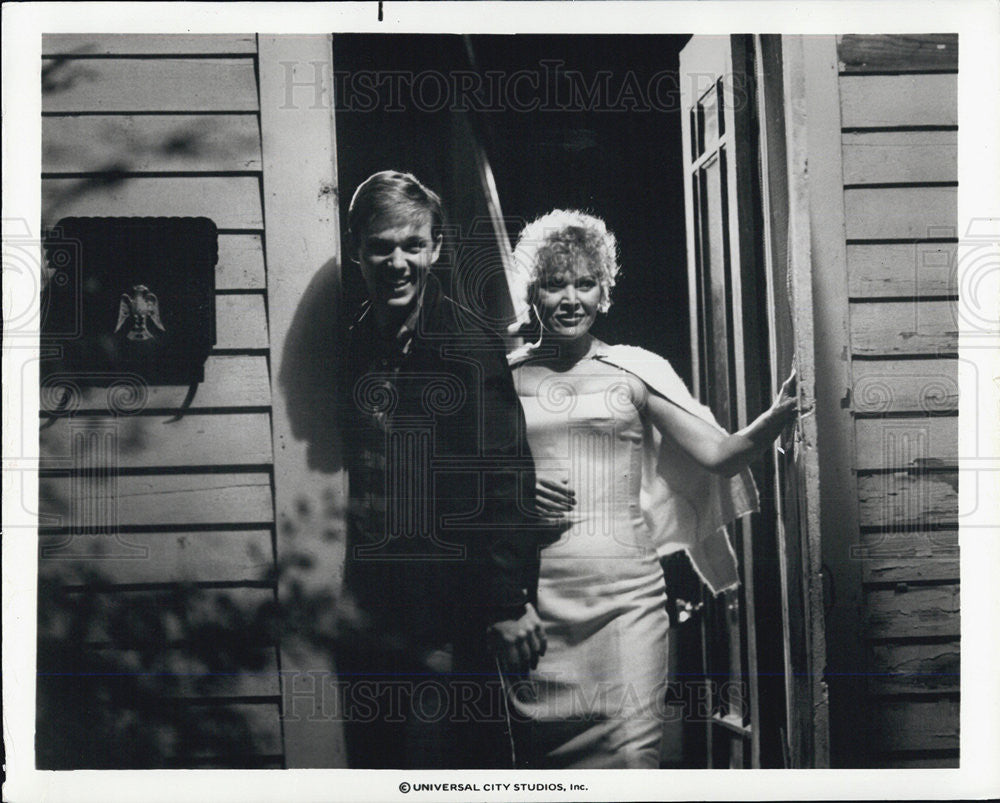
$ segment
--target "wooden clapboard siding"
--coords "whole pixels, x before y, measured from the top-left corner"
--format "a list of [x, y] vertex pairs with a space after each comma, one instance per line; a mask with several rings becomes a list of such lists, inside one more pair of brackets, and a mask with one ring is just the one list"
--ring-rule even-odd
[[[257, 650], [274, 646], [265, 629], [254, 625], [273, 608], [274, 589], [245, 586], [230, 588], [194, 588], [177, 586], [155, 590], [111, 587], [95, 584], [86, 588], [59, 591], [60, 600], [65, 607], [52, 615], [39, 618], [39, 639], [66, 639], [68, 627], [77, 627], [79, 632], [72, 634], [79, 644], [88, 648], [107, 647], [123, 650], [147, 648], [158, 650], [189, 644], [186, 651], [196, 655], [200, 649], [210, 656], [211, 645], [205, 643], [206, 635], [214, 635]], [[243, 626], [239, 632], [224, 629], [227, 622]], [[80, 611], [86, 611], [86, 620], [80, 618]]]
[[273, 564], [271, 529], [262, 527], [256, 529], [209, 532], [161, 532], [128, 534], [127, 541], [135, 550], [123, 550], [119, 542], [108, 536], [77, 536], [68, 540], [62, 535], [40, 535], [39, 540], [39, 556], [40, 576], [75, 584], [88, 574], [100, 575], [106, 582], [118, 584], [160, 583], [167, 577], [183, 582], [259, 582], [266, 579]]
[[259, 230], [263, 227], [259, 178], [247, 176], [131, 177], [111, 174], [74, 178], [49, 178], [42, 181], [42, 219], [44, 228], [52, 226], [62, 217], [73, 216], [204, 216], [212, 219], [218, 228]]
[[256, 294], [222, 295], [216, 297], [216, 349], [266, 349], [269, 341], [264, 296]]
[[221, 234], [218, 241], [218, 261], [216, 269], [216, 290], [250, 289], [265, 289], [265, 271], [262, 239], [259, 234]]
[[930, 754], [926, 752], [919, 752], [908, 754], [893, 754], [880, 756], [878, 760], [878, 767], [889, 769], [941, 769], [945, 768], [958, 769], [960, 765], [958, 748], [947, 751], [943, 751], [939, 754]]
[[857, 493], [856, 524], [824, 534], [832, 557], [849, 556], [831, 573], [842, 613], [827, 620], [841, 642], [862, 645], [845, 663], [841, 654], [829, 655], [831, 662], [863, 677], [839, 680], [841, 741], [857, 727], [859, 745], [840, 744], [842, 759], [877, 766], [952, 766], [957, 762], [959, 667], [958, 457], [957, 176], [957, 36], [952, 34], [910, 35], [848, 35], [836, 37], [836, 65], [828, 58], [822, 65], [839, 97], [840, 133], [827, 166], [825, 152], [812, 154], [810, 174], [838, 173], [844, 216], [812, 230], [826, 250], [814, 246], [814, 268], [838, 263], [815, 259], [828, 251], [845, 254], [847, 296], [835, 299], [847, 312], [843, 375], [840, 362], [833, 366], [832, 388], [849, 412], [845, 451]]
[[840, 71], [844, 73], [858, 72], [867, 73], [879, 71], [900, 72], [955, 71], [958, 66], [958, 34], [920, 34], [916, 35], [844, 35], [838, 37], [837, 46]]
[[844, 183], [849, 185], [891, 183], [928, 182], [955, 182], [957, 173], [957, 131], [935, 131], [850, 132], [842, 134]]
[[840, 78], [842, 126], [849, 129], [859, 128], [929, 126], [956, 126], [958, 122], [957, 111], [957, 76], [953, 74], [919, 74], [915, 75], [845, 75]]
[[[270, 407], [271, 400], [267, 355], [222, 355], [209, 355], [204, 368], [204, 381], [199, 384], [187, 411], [194, 412], [207, 408]], [[57, 374], [50, 377], [42, 387], [40, 397], [42, 413], [80, 411], [105, 412], [114, 409], [115, 387], [87, 387], [76, 384], [72, 375]], [[141, 390], [134, 406], [143, 410], [179, 409], [189, 392], [189, 387], [177, 385], [168, 386], [154, 385]], [[72, 388], [72, 401], [64, 401], [65, 388]]]
[[910, 639], [960, 636], [958, 612], [959, 608], [959, 588], [957, 584], [936, 586], [909, 586], [901, 585], [899, 589], [869, 589], [865, 595], [865, 618], [868, 638], [875, 639], [906, 638]]
[[900, 527], [953, 526], [957, 523], [958, 509], [958, 471], [916, 473], [900, 472], [895, 473], [858, 475], [859, 526], [885, 530]]
[[158, 416], [136, 415], [113, 418], [61, 417], [42, 430], [40, 444], [42, 469], [73, 459], [87, 459], [82, 455], [74, 455], [75, 438], [112, 426], [117, 449], [107, 460], [106, 465], [123, 469], [146, 467], [263, 465], [272, 461], [269, 413], [218, 414], [187, 413], [178, 420]]
[[162, 673], [170, 677], [175, 687], [171, 692], [178, 697], [258, 697], [279, 695], [279, 683], [276, 650], [272, 647], [263, 647], [256, 651], [248, 651], [246, 663], [253, 663], [253, 670], [234, 672], [228, 668], [213, 666], [201, 656], [192, 654], [192, 650], [181, 645], [165, 648], [151, 657], [137, 650], [104, 648], [99, 652], [125, 671]]
[[857, 556], [863, 566], [863, 581], [867, 583], [894, 583], [912, 581], [958, 581], [959, 574], [958, 531], [951, 529], [869, 533], [863, 533]]
[[260, 140], [257, 114], [248, 113], [219, 115], [84, 115], [45, 117], [42, 124], [44, 170], [48, 173], [119, 171], [128, 172], [209, 171], [259, 171], [261, 167]]
[[[221, 758], [229, 759], [225, 764], [237, 767], [253, 765], [252, 755], [276, 756], [282, 753], [280, 712], [279, 703], [270, 701], [258, 703], [231, 703], [224, 705], [201, 706], [191, 702], [192, 707], [201, 709], [196, 716], [205, 726], [202, 739], [192, 750], [190, 746], [178, 750], [178, 754], [184, 757]], [[219, 754], [219, 742], [231, 745], [231, 751]], [[251, 747], [254, 752], [246, 755], [244, 745]]]
[[948, 417], [859, 419], [856, 423], [856, 469], [863, 470], [917, 467], [931, 465], [937, 468], [957, 468], [958, 450], [958, 417]]
[[850, 317], [852, 354], [870, 356], [946, 355], [958, 353], [958, 337], [957, 306], [955, 301], [911, 301], [858, 303], [851, 304]]
[[919, 187], [864, 189], [847, 189], [844, 194], [846, 231], [848, 240], [925, 239], [943, 236], [941, 228], [950, 226], [950, 236], [954, 236], [957, 217], [957, 191], [956, 187]]
[[42, 57], [62, 57], [150, 55], [175, 56], [183, 54], [210, 55], [244, 54], [256, 55], [257, 49], [255, 34], [209, 34], [189, 35], [163, 34], [112, 35], [90, 34], [43, 34], [42, 39]]
[[921, 644], [893, 642], [871, 644], [869, 684], [871, 694], [920, 694], [957, 693], [960, 689], [960, 642], [956, 640], [942, 643]]
[[957, 265], [955, 244], [918, 242], [905, 244], [848, 244], [847, 249], [849, 295], [856, 298], [868, 298], [884, 296], [911, 297], [957, 295]]
[[[122, 669], [122, 681], [102, 684], [121, 722], [130, 720], [130, 690], [142, 686], [145, 703], [160, 705], [159, 725], [150, 726], [163, 743], [151, 759], [172, 766], [283, 766], [276, 635], [259, 620], [275, 599], [273, 456], [261, 184], [263, 179], [255, 36], [81, 35], [46, 35], [43, 46], [43, 223], [48, 226], [65, 216], [206, 216], [221, 230], [216, 275], [216, 345], [192, 399], [184, 386], [135, 386], [127, 415], [119, 415], [122, 387], [75, 387], [73, 376], [53, 377], [42, 393], [40, 578], [86, 606], [59, 608], [55, 597], [39, 606], [53, 639], [73, 635], [57, 630], [83, 609], [91, 613], [83, 632], [96, 663]], [[80, 429], [116, 432], [116, 454], [72, 457], [73, 433]]]
[[853, 400], [855, 413], [870, 414], [909, 412], [940, 413], [957, 411], [959, 394], [958, 363], [953, 359], [909, 360], [905, 361], [885, 359], [857, 361], [853, 364]]
[[254, 60], [248, 57], [220, 59], [186, 58], [137, 59], [133, 58], [83, 59], [63, 56], [42, 61], [43, 82], [42, 113], [46, 113], [169, 112], [245, 112], [258, 110], [258, 101]]
[[925, 750], [946, 750], [959, 748], [959, 701], [953, 697], [934, 700], [879, 700], [874, 705], [871, 718], [872, 734], [880, 751]]
[[[269, 525], [274, 521], [270, 471], [249, 471], [241, 473], [201, 473], [115, 477], [117, 525], [122, 528], [142, 528], [196, 525], [203, 527], [226, 524]], [[56, 518], [50, 527], [78, 527], [93, 522], [82, 513], [74, 513], [74, 505], [100, 497], [104, 483], [94, 480], [84, 488], [66, 476], [40, 478], [40, 514]], [[83, 496], [87, 499], [74, 498], [70, 495]]]

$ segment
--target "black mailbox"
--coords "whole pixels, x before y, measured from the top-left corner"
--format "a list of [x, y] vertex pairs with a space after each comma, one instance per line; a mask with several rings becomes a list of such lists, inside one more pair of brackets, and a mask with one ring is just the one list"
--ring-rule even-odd
[[81, 384], [103, 385], [125, 372], [138, 375], [148, 384], [186, 384], [203, 381], [204, 362], [215, 343], [215, 266], [219, 255], [217, 226], [207, 218], [142, 218], [63, 218], [45, 236], [46, 267], [42, 303], [42, 346], [58, 346], [59, 358], [45, 361], [49, 373], [56, 371], [75, 374]]

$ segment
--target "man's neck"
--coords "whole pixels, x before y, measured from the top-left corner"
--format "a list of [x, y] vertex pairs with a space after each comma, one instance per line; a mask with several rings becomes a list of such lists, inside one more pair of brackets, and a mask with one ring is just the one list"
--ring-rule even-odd
[[418, 303], [416, 298], [413, 303], [403, 308], [393, 308], [380, 305], [373, 305], [373, 312], [377, 329], [387, 339], [397, 335]]

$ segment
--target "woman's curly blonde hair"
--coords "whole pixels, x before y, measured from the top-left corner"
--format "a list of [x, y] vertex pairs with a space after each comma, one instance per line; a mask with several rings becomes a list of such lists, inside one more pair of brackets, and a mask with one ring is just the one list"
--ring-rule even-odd
[[519, 273], [526, 279], [527, 303], [534, 304], [537, 300], [540, 280], [545, 274], [587, 265], [601, 287], [600, 312], [607, 312], [611, 304], [610, 292], [619, 270], [617, 240], [601, 219], [578, 210], [556, 209], [538, 218], [526, 226], [521, 232], [514, 250], [514, 260]]

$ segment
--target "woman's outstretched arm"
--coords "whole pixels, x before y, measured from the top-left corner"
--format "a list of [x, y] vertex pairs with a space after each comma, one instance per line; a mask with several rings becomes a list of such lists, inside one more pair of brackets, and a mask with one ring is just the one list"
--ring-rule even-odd
[[665, 438], [669, 438], [696, 462], [709, 471], [726, 476], [733, 476], [745, 468], [774, 441], [785, 427], [794, 420], [797, 412], [796, 391], [796, 377], [794, 371], [783, 384], [771, 407], [739, 432], [732, 434], [722, 432], [654, 392], [645, 393], [644, 407], [652, 422]]

